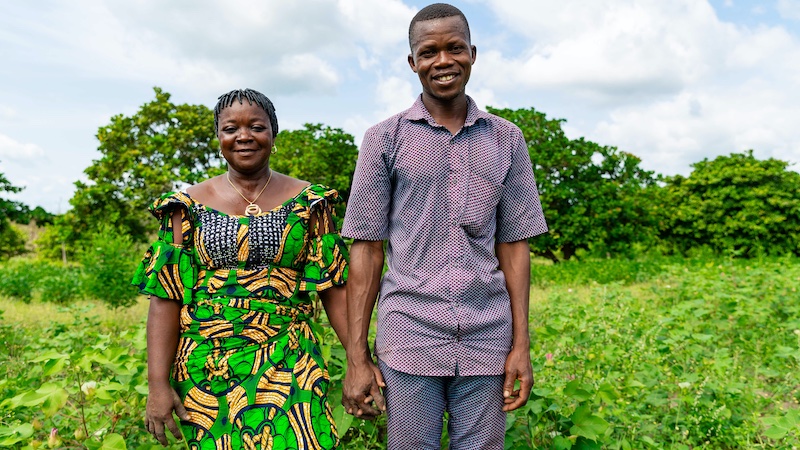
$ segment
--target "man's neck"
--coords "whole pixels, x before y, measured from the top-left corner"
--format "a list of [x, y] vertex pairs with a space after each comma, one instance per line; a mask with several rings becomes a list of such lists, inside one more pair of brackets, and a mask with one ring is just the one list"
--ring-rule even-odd
[[466, 120], [468, 103], [465, 93], [453, 99], [447, 100], [441, 100], [430, 97], [423, 93], [422, 96], [422, 101], [428, 111], [436, 122], [445, 127], [454, 135], [462, 128]]

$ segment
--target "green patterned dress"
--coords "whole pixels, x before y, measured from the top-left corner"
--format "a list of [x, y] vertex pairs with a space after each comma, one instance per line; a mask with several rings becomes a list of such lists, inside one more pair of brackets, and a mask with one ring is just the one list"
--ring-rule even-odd
[[[161, 222], [158, 239], [147, 252], [132, 281], [144, 294], [181, 301], [180, 340], [171, 380], [191, 417], [180, 425], [190, 449], [329, 449], [338, 447], [339, 441], [327, 396], [329, 377], [316, 338], [308, 324], [314, 308], [308, 293], [344, 284], [347, 276], [347, 248], [331, 223], [330, 205], [338, 200], [338, 193], [319, 185], [312, 185], [274, 209], [255, 216], [228, 215], [200, 204], [183, 192], [164, 195], [149, 208]], [[182, 245], [174, 245], [171, 216], [174, 212], [181, 215]]]

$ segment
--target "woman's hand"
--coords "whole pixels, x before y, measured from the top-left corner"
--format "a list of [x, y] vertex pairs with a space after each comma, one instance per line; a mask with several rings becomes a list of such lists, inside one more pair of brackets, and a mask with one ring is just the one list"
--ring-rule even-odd
[[183, 405], [178, 395], [172, 387], [167, 384], [166, 386], [151, 386], [147, 400], [146, 409], [145, 425], [148, 432], [154, 436], [165, 448], [168, 444], [166, 433], [166, 429], [169, 429], [176, 439], [181, 440], [182, 435], [173, 417], [173, 410], [180, 419], [185, 421], [189, 420], [189, 415]]

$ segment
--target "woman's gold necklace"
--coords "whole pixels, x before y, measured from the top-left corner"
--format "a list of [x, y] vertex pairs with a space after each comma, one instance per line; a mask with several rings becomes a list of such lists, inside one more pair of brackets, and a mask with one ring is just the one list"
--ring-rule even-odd
[[231, 186], [249, 205], [245, 208], [245, 215], [256, 215], [261, 214], [262, 211], [260, 207], [255, 203], [271, 181], [272, 173], [271, 169], [267, 182], [255, 198], [251, 201], [246, 198], [238, 188], [234, 185], [230, 179], [229, 173], [226, 173], [227, 180]]

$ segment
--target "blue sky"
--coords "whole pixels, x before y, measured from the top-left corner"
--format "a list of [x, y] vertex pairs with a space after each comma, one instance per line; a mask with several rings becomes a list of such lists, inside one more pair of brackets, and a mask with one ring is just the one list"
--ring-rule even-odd
[[[1, 2], [0, 11], [0, 170], [14, 184], [26, 188], [14, 198], [56, 213], [66, 211], [76, 180], [84, 179], [83, 171], [98, 156], [95, 132], [115, 114], [134, 114], [140, 105], [152, 99], [155, 85], [172, 94], [173, 102], [213, 105], [218, 95], [236, 87], [251, 87], [266, 93], [276, 104], [281, 129], [296, 129], [304, 123], [321, 123], [345, 129], [359, 142], [366, 127], [410, 105], [420, 91], [418, 81], [406, 64], [408, 21], [427, 2], [391, 0], [216, 1], [204, 0], [110, 0], [105, 2], [44, 0], [36, 2]], [[690, 163], [752, 148], [759, 158], [774, 157], [800, 165], [800, 6], [800, 0], [741, 1], [737, 0], [569, 0], [469, 0], [452, 2], [467, 14], [478, 56], [467, 92], [482, 106], [538, 109], [550, 117], [566, 119], [564, 128], [571, 137], [582, 137], [638, 155], [646, 168], [668, 175], [690, 173]]]

